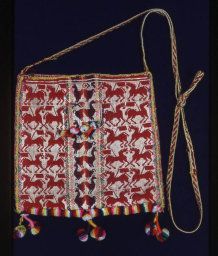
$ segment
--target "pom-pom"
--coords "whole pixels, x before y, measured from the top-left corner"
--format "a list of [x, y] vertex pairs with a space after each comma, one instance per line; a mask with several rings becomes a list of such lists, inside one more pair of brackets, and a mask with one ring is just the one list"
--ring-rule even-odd
[[162, 229], [162, 234], [164, 241], [167, 240], [170, 235], [169, 230], [165, 228]]
[[95, 227], [95, 229], [94, 227], [90, 233], [90, 236], [98, 241], [101, 241], [105, 239], [106, 235], [106, 231], [100, 227]]
[[145, 225], [145, 231], [146, 235], [150, 236], [151, 234], [151, 224], [149, 223]]
[[167, 240], [170, 234], [169, 235], [169, 230], [165, 228], [163, 228], [161, 233], [158, 235], [157, 236], [157, 240], [161, 242], [163, 242]]
[[86, 242], [88, 239], [88, 235], [85, 229], [83, 228], [81, 228], [77, 230], [77, 235], [78, 237], [81, 242]]
[[40, 225], [36, 222], [35, 221], [34, 225], [30, 230], [31, 234], [34, 235], [38, 235], [39, 234], [41, 229]]
[[24, 238], [23, 237], [25, 236], [26, 232], [26, 227], [24, 225], [20, 225], [14, 228], [14, 234], [13, 235], [14, 239]]
[[77, 127], [73, 126], [70, 128], [70, 133], [74, 134], [75, 135], [79, 133], [80, 131]]
[[83, 133], [87, 131], [88, 131], [89, 127], [89, 125], [88, 124], [84, 124], [80, 127], [80, 131]]

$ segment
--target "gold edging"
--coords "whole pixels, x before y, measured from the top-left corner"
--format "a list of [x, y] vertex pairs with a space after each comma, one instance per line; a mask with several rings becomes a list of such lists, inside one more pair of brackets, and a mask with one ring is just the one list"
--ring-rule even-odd
[[159, 129], [157, 121], [156, 105], [155, 98], [154, 86], [153, 81], [153, 77], [151, 73], [150, 72], [151, 90], [151, 102], [152, 120], [153, 118], [152, 122], [154, 134], [155, 148], [157, 160], [157, 174], [159, 185], [160, 196], [161, 202], [161, 206], [163, 210], [165, 206], [164, 192], [163, 183], [162, 167], [161, 162], [161, 160], [160, 144]]
[[19, 175], [18, 171], [19, 165], [19, 134], [20, 130], [19, 126], [20, 118], [20, 96], [22, 85], [23, 76], [18, 75], [17, 79], [17, 83], [15, 99], [15, 121], [14, 125], [15, 135], [14, 154], [14, 176], [15, 194], [15, 210], [17, 213], [21, 213], [22, 212], [20, 208], [19, 207]]
[[71, 75], [63, 74], [56, 74], [52, 75], [48, 74], [28, 74], [18, 75], [21, 77], [29, 78], [33, 80], [42, 79], [51, 80], [55, 78], [72, 78], [76, 77], [81, 78], [85, 78], [91, 76], [96, 77], [96, 78], [100, 77], [100, 78], [105, 76], [112, 77], [135, 77], [139, 75], [145, 75], [145, 74], [149, 75], [150, 73], [150, 71], [145, 71], [143, 72], [138, 73], [122, 74], [118, 74], [96, 73], [78, 74]]

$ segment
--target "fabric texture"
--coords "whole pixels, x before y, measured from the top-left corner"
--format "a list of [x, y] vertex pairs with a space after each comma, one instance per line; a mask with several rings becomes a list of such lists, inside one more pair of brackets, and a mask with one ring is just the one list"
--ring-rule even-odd
[[156, 110], [152, 77], [149, 72], [136, 74], [122, 75], [111, 75], [97, 74], [66, 76], [62, 75], [19, 75], [17, 88], [16, 107], [15, 179], [16, 191], [16, 211], [44, 215], [51, 214], [57, 216], [74, 216], [81, 217], [88, 212], [94, 217], [99, 214], [107, 215], [112, 214], [132, 214], [142, 212], [162, 212], [164, 208], [163, 186]]

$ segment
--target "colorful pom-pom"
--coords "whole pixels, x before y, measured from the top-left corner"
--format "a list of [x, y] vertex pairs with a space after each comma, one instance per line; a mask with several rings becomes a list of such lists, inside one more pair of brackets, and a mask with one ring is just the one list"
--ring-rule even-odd
[[145, 231], [146, 235], [150, 236], [151, 234], [151, 224], [149, 223], [145, 225]]
[[165, 228], [163, 228], [162, 231], [162, 236], [164, 241], [167, 240], [170, 235], [169, 230]]
[[85, 132], [89, 129], [89, 125], [88, 124], [84, 124], [80, 127], [80, 131], [83, 133]]
[[36, 222], [35, 221], [34, 225], [30, 230], [31, 234], [34, 235], [38, 235], [39, 234], [41, 229], [40, 225]]
[[169, 236], [169, 230], [168, 230], [165, 228], [163, 228], [161, 233], [156, 236], [158, 241], [163, 242], [167, 240]]
[[16, 227], [15, 226], [13, 237], [14, 235], [14, 239], [24, 238], [23, 237], [25, 236], [26, 232], [26, 227], [24, 225], [20, 225]]
[[95, 229], [94, 227], [90, 233], [90, 236], [98, 241], [101, 241], [105, 239], [106, 235], [106, 231], [100, 227], [95, 227]]
[[77, 235], [78, 237], [81, 242], [86, 242], [88, 239], [88, 235], [85, 229], [83, 228], [81, 228], [77, 230]]

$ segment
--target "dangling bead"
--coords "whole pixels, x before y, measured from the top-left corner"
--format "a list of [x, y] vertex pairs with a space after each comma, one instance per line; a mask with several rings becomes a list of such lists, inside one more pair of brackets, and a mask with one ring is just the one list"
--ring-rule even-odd
[[14, 239], [24, 238], [23, 237], [25, 236], [26, 232], [26, 227], [23, 225], [18, 225], [18, 226], [14, 228], [14, 232], [13, 235]]
[[96, 227], [92, 229], [90, 233], [90, 236], [98, 241], [101, 241], [105, 239], [106, 235], [106, 231], [100, 227]]
[[77, 230], [77, 235], [80, 241], [82, 242], [86, 242], [88, 239], [88, 235], [87, 231], [83, 228], [81, 228]]

